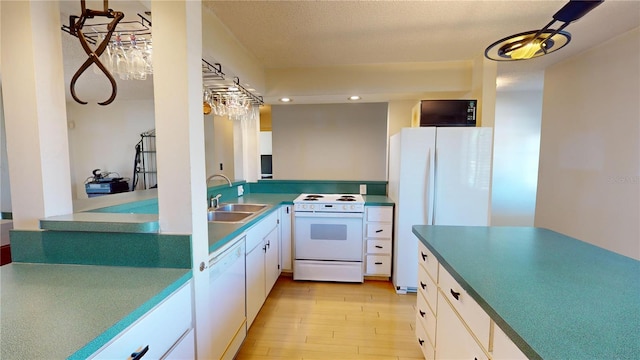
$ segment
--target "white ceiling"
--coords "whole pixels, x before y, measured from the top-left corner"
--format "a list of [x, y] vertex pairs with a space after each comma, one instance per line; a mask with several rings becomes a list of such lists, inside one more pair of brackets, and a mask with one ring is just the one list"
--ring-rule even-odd
[[[495, 41], [512, 34], [541, 28], [552, 20], [552, 16], [568, 1], [512, 0], [485, 0], [463, 1], [439, 0], [407, 1], [214, 1], [204, 0], [205, 11], [211, 11], [222, 21], [237, 40], [267, 69], [322, 67], [348, 65], [414, 63], [472, 60], [483, 54], [486, 47]], [[569, 25], [566, 30], [572, 34], [571, 43], [561, 50], [540, 58], [515, 62], [501, 62], [497, 67], [503, 85], [514, 89], [539, 85], [540, 73], [545, 67], [586, 50], [606, 40], [640, 26], [640, 0], [607, 0], [583, 18]], [[65, 59], [79, 57], [77, 65], [68, 65], [68, 79], [85, 58], [75, 38], [63, 36]], [[109, 6], [117, 10], [133, 7], [125, 12], [143, 11], [149, 7], [133, 1], [112, 1]], [[119, 81], [121, 91], [135, 98], [141, 95], [140, 83]], [[79, 8], [79, 1], [63, 1], [61, 8], [63, 22], [68, 20], [68, 9]], [[135, 89], [130, 92], [126, 89], [131, 86]]]

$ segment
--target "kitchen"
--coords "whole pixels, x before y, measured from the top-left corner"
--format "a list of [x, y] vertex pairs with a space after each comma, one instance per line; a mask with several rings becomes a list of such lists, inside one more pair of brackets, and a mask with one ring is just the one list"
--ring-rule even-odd
[[[537, 226], [549, 227], [622, 253], [634, 258], [638, 257], [637, 243], [626, 239], [637, 239], [637, 231], [632, 222], [616, 215], [621, 213], [631, 218], [637, 218], [637, 205], [629, 203], [629, 199], [637, 198], [637, 182], [633, 181], [638, 171], [629, 168], [627, 164], [634, 164], [636, 154], [627, 150], [615, 150], [616, 163], [607, 162], [610, 158], [598, 153], [593, 161], [600, 159], [598, 163], [578, 162], [570, 154], [593, 154], [594, 149], [588, 140], [594, 137], [601, 141], [631, 148], [637, 145], [637, 131], [627, 131], [637, 126], [637, 108], [629, 108], [631, 102], [619, 103], [624, 99], [632, 98], [638, 93], [636, 79], [637, 68], [633, 62], [638, 60], [631, 56], [628, 62], [611, 66], [608, 54], [629, 46], [637, 46], [637, 31], [609, 44], [607, 48], [593, 50], [593, 57], [575, 58], [569, 63], [556, 66], [545, 75], [545, 101], [541, 153], [541, 185], [538, 189]], [[203, 201], [204, 196], [182, 196], [177, 198], [171, 194], [160, 193], [160, 210], [160, 225], [170, 233], [192, 233], [182, 214], [194, 212], [194, 218], [204, 219], [205, 213], [197, 204]], [[190, 182], [185, 176], [191, 172], [183, 162], [165, 166], [171, 169], [166, 189], [174, 189], [175, 193], [192, 194], [192, 189], [181, 190]], [[584, 94], [576, 91], [565, 73], [591, 82], [585, 87], [595, 91], [605, 91], [594, 85], [608, 84], [606, 93], [599, 93], [600, 104], [580, 99], [590, 99], [591, 94]], [[55, 215], [58, 209], [53, 209], [51, 203], [46, 207], [30, 209], [20, 209], [14, 197], [14, 214], [27, 213], [32, 220]], [[617, 129], [615, 135], [602, 139], [601, 135], [613, 130], [600, 119], [607, 118], [609, 113], [614, 113], [629, 124]], [[577, 123], [567, 123], [566, 118], [561, 121], [552, 121], [573, 108], [566, 103], [585, 103], [579, 110], [580, 120], [570, 118]], [[194, 227], [193, 242], [202, 247], [193, 251], [202, 254], [206, 236], [201, 233], [202, 224]], [[48, 177], [46, 184], [42, 175], [32, 175], [25, 182], [39, 178], [41, 183], [34, 186], [42, 188], [54, 186], [61, 179]], [[188, 159], [184, 149], [170, 149], [170, 155], [166, 158]], [[192, 210], [187, 203], [173, 208], [165, 204], [181, 204], [185, 197], [191, 198], [194, 204]], [[182, 129], [164, 130], [176, 135], [177, 142], [181, 142], [180, 136], [187, 136]], [[60, 167], [56, 159], [52, 159], [49, 172], [58, 174]], [[409, 105], [405, 105], [404, 115], [398, 116], [404, 122], [409, 120]], [[390, 103], [390, 113], [403, 106], [402, 102]], [[69, 206], [69, 200], [54, 201], [55, 207]], [[555, 144], [563, 144], [565, 152], [554, 154]], [[166, 111], [156, 108], [155, 114], [171, 114], [170, 109]], [[585, 170], [590, 170], [588, 178], [576, 177]], [[587, 73], [602, 74], [605, 79], [590, 77]], [[166, 87], [175, 89], [177, 83], [172, 80]], [[171, 183], [172, 174], [180, 174], [180, 178]], [[175, 90], [171, 94], [157, 95], [167, 99], [175, 94]], [[390, 126], [399, 127], [394, 119], [390, 119]], [[590, 132], [583, 134], [585, 124], [589, 125]], [[193, 178], [206, 178], [204, 171]], [[576, 211], [566, 212], [566, 206], [574, 207]], [[625, 181], [607, 181], [607, 179], [629, 179]], [[584, 188], [576, 189], [574, 184], [583, 184]], [[545, 144], [545, 135], [550, 136], [549, 144]], [[225, 64], [232, 64], [237, 62], [219, 60]], [[28, 204], [40, 203], [29, 198]], [[563, 161], [558, 165], [554, 158], [559, 158]], [[8, 75], [3, 71], [3, 84]], [[153, 81], [162, 82], [159, 75]], [[40, 161], [25, 161], [26, 165]], [[544, 179], [556, 180], [547, 184]], [[599, 207], [587, 206], [595, 202]], [[570, 71], [572, 65], [581, 65]], [[191, 143], [187, 137], [182, 143]], [[28, 153], [29, 149], [20, 149], [24, 153]], [[614, 167], [602, 168], [603, 164]], [[160, 23], [162, 18], [153, 18]], [[563, 134], [563, 138], [554, 138]]]

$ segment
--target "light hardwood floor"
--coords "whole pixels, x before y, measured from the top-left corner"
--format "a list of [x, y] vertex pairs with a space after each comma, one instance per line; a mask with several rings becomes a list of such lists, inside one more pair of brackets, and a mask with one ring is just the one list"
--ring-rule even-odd
[[391, 283], [387, 281], [366, 281], [362, 284], [293, 281], [291, 277], [283, 275], [275, 285], [249, 331], [246, 339], [237, 356], [237, 360], [256, 359], [369, 359], [373, 360], [392, 359], [424, 359], [414, 336], [416, 294], [397, 295]]

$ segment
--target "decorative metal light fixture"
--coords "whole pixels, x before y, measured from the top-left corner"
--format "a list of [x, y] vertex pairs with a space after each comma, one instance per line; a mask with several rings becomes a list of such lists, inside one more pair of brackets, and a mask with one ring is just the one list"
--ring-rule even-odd
[[[558, 50], [567, 45], [571, 39], [570, 33], [563, 31], [570, 23], [579, 19], [602, 3], [605, 0], [571, 0], [553, 15], [553, 20], [542, 29], [529, 31], [513, 35], [497, 41], [490, 45], [485, 51], [485, 57], [492, 60], [499, 61], [509, 61], [529, 59], [545, 55]], [[565, 23], [555, 30], [550, 28], [557, 21]]]

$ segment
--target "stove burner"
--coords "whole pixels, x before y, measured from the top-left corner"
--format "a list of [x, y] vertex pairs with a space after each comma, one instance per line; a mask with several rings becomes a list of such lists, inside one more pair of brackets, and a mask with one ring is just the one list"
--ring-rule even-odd
[[350, 195], [344, 195], [339, 198], [336, 199], [336, 201], [356, 201], [355, 197]]
[[302, 200], [305, 201], [318, 201], [318, 198], [312, 197], [306, 197]]
[[315, 199], [322, 198], [325, 196], [321, 195], [314, 194], [311, 194], [307, 195], [305, 199]]

